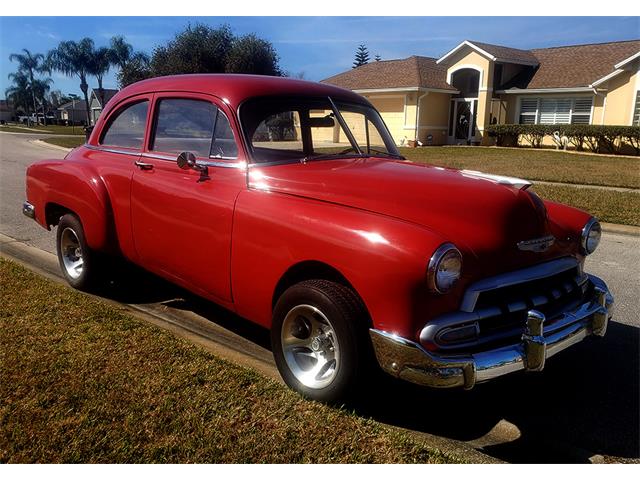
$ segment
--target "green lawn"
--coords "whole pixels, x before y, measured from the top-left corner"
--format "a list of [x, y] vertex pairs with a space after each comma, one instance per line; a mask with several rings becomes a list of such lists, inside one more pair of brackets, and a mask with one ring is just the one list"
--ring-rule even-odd
[[460, 460], [430, 447], [417, 438], [339, 409], [307, 401], [280, 384], [246, 368], [224, 361], [196, 346], [122, 312], [118, 308], [92, 298], [30, 272], [16, 264], [0, 258], [0, 454], [0, 463], [119, 463], [176, 462], [220, 463], [375, 462], [456, 462]]
[[54, 125], [49, 125], [45, 126], [41, 125], [35, 126], [30, 126], [18, 124], [9, 124], [5, 125], [0, 125], [0, 132], [25, 133], [46, 133], [54, 135], [84, 135], [83, 127], [79, 126], [71, 127], [72, 126]]
[[540, 180], [556, 182], [640, 188], [640, 158], [634, 158], [581, 154], [539, 149], [484, 148], [474, 147], [426, 147], [422, 148], [400, 148], [401, 152], [408, 160], [455, 168], [477, 170], [490, 173], [515, 176], [531, 180]]
[[543, 198], [573, 206], [589, 212], [595, 216], [601, 221], [606, 222], [630, 225], [640, 226], [640, 191], [624, 192], [603, 190], [598, 188], [534, 184], [533, 190]]
[[68, 136], [48, 137], [41, 140], [44, 142], [63, 147], [68, 148], [74, 148], [84, 144], [86, 140], [84, 135], [80, 136]]

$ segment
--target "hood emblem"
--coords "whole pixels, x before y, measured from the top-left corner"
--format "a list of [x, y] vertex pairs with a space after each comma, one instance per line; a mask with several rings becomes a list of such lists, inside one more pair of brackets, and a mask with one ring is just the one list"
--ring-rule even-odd
[[521, 241], [517, 243], [517, 248], [523, 251], [542, 252], [548, 250], [555, 241], [555, 237], [554, 238], [552, 235], [535, 239]]

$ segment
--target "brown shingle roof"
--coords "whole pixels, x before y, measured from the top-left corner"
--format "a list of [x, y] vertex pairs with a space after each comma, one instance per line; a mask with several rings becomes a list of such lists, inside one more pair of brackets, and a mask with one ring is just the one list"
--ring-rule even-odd
[[474, 45], [492, 55], [502, 62], [513, 63], [538, 64], [538, 60], [534, 54], [530, 51], [484, 43], [469, 40], [468, 42]]
[[614, 70], [614, 65], [640, 51], [640, 40], [617, 42], [538, 49], [531, 50], [541, 64], [526, 87], [530, 89], [539, 88], [555, 88], [586, 87]]
[[417, 87], [442, 89], [456, 91], [446, 81], [446, 67], [436, 64], [436, 59], [427, 57], [414, 56], [404, 59], [372, 62], [328, 78], [321, 82], [353, 90], [366, 89], [401, 88], [413, 88]]
[[[528, 51], [472, 41], [468, 41], [502, 61], [520, 63], [539, 63], [537, 68], [528, 67], [509, 84], [531, 89], [564, 88], [587, 87], [597, 80], [614, 71], [614, 65], [640, 51], [640, 40], [536, 49]], [[436, 59], [418, 56], [413, 56], [405, 59], [373, 62], [328, 78], [322, 82], [353, 90], [393, 88], [434, 88], [455, 91], [446, 81], [447, 66], [436, 64]]]

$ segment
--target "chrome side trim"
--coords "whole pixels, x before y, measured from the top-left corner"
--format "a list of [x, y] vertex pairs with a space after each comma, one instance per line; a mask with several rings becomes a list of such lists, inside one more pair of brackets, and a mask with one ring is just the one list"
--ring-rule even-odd
[[134, 156], [142, 154], [140, 151], [131, 151], [105, 147], [100, 147], [88, 144], [85, 144], [84, 147], [91, 150], [119, 154], [130, 155]]
[[[244, 162], [238, 161], [234, 162], [214, 161], [205, 161], [200, 160], [196, 161], [197, 166], [198, 165], [209, 167], [236, 168], [244, 168]], [[140, 155], [144, 158], [156, 159], [165, 161], [176, 162], [178, 156], [173, 156], [162, 154], [145, 152]], [[237, 160], [237, 158], [229, 159], [230, 160]]]
[[26, 201], [23, 204], [22, 209], [22, 213], [26, 216], [30, 218], [35, 220], [35, 208], [30, 202]]
[[[145, 158], [167, 161], [176, 162], [177, 156], [173, 156], [155, 153], [134, 151], [128, 151], [111, 148], [99, 147], [87, 144], [85, 147], [91, 150], [100, 151], [110, 153], [130, 155], [136, 155]], [[235, 168], [242, 169], [246, 168], [246, 163], [241, 161], [232, 162], [218, 161], [197, 161], [198, 165], [209, 167]], [[229, 160], [237, 160], [237, 158], [229, 158]], [[222, 159], [226, 159], [224, 156]]]
[[544, 368], [546, 359], [591, 335], [600, 337], [605, 335], [609, 319], [613, 316], [614, 300], [605, 283], [595, 276], [588, 276], [594, 287], [594, 297], [574, 309], [561, 314], [562, 318], [554, 323], [554, 327], [545, 333], [544, 326], [546, 319], [540, 312], [529, 310], [524, 333], [519, 343], [491, 350], [465, 355], [442, 355], [430, 352], [417, 343], [390, 333], [374, 329], [369, 330], [376, 357], [382, 369], [393, 376], [421, 385], [439, 388], [462, 387], [470, 390], [474, 385], [518, 370], [539, 371]]
[[483, 279], [470, 285], [465, 292], [460, 308], [464, 312], [473, 312], [479, 295], [483, 292], [521, 283], [529, 282], [557, 274], [570, 269], [577, 267], [579, 264], [578, 260], [572, 257], [564, 257], [562, 258], [523, 269], [506, 273]]

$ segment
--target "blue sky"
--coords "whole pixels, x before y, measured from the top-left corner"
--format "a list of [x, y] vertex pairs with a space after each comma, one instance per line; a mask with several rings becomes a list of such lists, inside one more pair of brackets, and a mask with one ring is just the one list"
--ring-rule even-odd
[[[45, 53], [63, 40], [77, 40], [86, 36], [92, 37], [98, 46], [107, 44], [112, 36], [122, 34], [137, 49], [151, 53], [154, 46], [165, 43], [188, 24], [198, 22], [216, 26], [227, 22], [236, 34], [255, 33], [273, 43], [280, 56], [281, 67], [292, 73], [304, 72], [306, 79], [319, 80], [350, 68], [358, 44], [366, 43], [372, 56], [378, 54], [384, 59], [403, 58], [414, 54], [439, 57], [463, 40], [467, 39], [527, 49], [563, 45], [635, 39], [640, 38], [640, 17], [88, 17], [1, 17], [0, 22], [0, 97], [4, 97], [4, 90], [10, 85], [6, 76], [16, 68], [8, 59], [10, 53], [26, 48], [34, 52]], [[80, 93], [77, 79], [70, 79], [53, 72], [54, 88], [67, 93]], [[105, 87], [117, 87], [113, 70], [106, 78]], [[96, 85], [92, 78], [90, 86]]]

